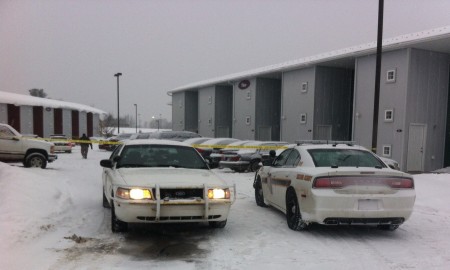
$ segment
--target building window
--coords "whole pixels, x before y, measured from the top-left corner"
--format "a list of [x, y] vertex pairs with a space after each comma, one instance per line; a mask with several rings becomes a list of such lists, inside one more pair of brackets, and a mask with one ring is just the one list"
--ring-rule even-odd
[[251, 123], [251, 118], [252, 117], [248, 116], [246, 118], [246, 125], [250, 125]]
[[391, 157], [391, 147], [392, 149], [391, 145], [383, 145], [383, 149], [382, 154], [384, 157]]
[[208, 121], [208, 125], [212, 125], [212, 118], [209, 118]]
[[251, 92], [249, 91], [247, 91], [246, 99], [250, 100], [251, 98]]
[[301, 87], [301, 91], [302, 93], [306, 93], [308, 90], [308, 82], [302, 82]]
[[387, 109], [389, 110], [385, 110], [385, 114], [384, 121], [387, 122], [393, 122], [394, 120], [394, 113], [393, 109]]
[[306, 113], [302, 113], [301, 115], [300, 113], [300, 123], [302, 124], [306, 124], [307, 122], [307, 115]]
[[210, 95], [208, 98], [208, 104], [212, 104], [212, 98]]
[[181, 101], [179, 101], [179, 107], [182, 108], [183, 106], [183, 102]]
[[392, 70], [388, 70], [387, 73], [386, 81], [389, 83], [394, 83], [396, 80], [396, 70], [394, 69]]

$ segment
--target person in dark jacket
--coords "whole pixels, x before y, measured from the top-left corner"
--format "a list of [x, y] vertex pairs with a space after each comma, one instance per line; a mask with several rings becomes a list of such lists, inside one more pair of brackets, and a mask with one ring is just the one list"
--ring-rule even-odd
[[91, 150], [92, 148], [93, 150], [92, 143], [90, 143], [90, 139], [83, 133], [82, 137], [78, 140], [83, 141], [87, 141], [85, 142], [80, 142], [82, 158], [87, 159], [87, 157], [89, 146], [90, 146]]

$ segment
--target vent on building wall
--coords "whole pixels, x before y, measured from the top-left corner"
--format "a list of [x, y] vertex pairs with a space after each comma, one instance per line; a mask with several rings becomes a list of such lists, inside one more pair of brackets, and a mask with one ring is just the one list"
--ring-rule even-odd
[[302, 93], [306, 93], [308, 90], [308, 82], [302, 82], [301, 87], [301, 91]]
[[252, 117], [248, 116], [246, 118], [246, 125], [250, 125], [251, 123], [251, 118]]
[[385, 122], [393, 122], [394, 120], [394, 110], [392, 109], [387, 109], [389, 110], [385, 110], [384, 119]]
[[301, 115], [300, 113], [300, 124], [306, 124], [307, 122], [307, 115], [306, 113], [302, 113]]
[[390, 70], [388, 70], [387, 73], [386, 78], [386, 82], [390, 83], [394, 83], [396, 80], [396, 70], [394, 69]]
[[382, 154], [384, 157], [391, 157], [391, 150], [392, 146], [390, 145], [383, 145], [383, 149]]
[[249, 91], [247, 91], [246, 99], [250, 100], [251, 98], [251, 92]]

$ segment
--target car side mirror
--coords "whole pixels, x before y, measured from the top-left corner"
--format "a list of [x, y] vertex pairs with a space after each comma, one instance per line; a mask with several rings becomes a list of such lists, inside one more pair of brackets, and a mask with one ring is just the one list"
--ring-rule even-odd
[[113, 166], [113, 162], [109, 159], [105, 159], [100, 161], [100, 166], [107, 168], [112, 168]]

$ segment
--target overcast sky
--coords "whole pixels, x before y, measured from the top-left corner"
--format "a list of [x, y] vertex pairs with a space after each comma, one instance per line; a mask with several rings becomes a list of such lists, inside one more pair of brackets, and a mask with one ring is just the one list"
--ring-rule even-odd
[[[365, 43], [376, 41], [377, 28], [378, 0], [232, 0], [214, 1], [192, 0], [115, 0], [57, 0], [51, 1], [29, 0], [0, 0], [0, 91], [29, 95], [28, 89], [41, 88], [52, 98], [89, 105], [117, 115], [117, 82], [114, 74], [120, 71], [120, 114], [134, 116], [136, 102], [142, 123], [160, 114], [164, 118], [171, 119], [171, 107], [167, 104], [172, 100], [166, 92], [180, 86], [211, 78], [301, 58]], [[384, 39], [401, 35], [450, 25], [450, 0], [385, 0], [384, 29]]]

